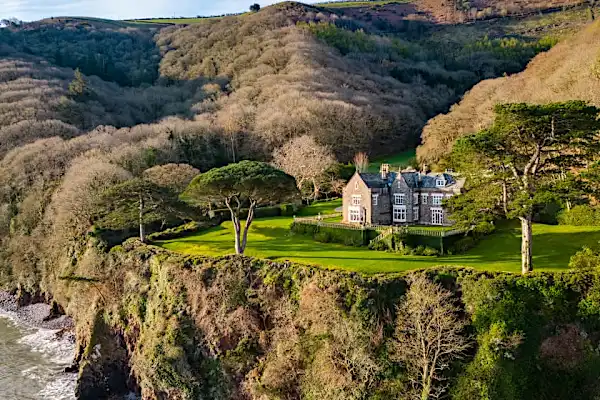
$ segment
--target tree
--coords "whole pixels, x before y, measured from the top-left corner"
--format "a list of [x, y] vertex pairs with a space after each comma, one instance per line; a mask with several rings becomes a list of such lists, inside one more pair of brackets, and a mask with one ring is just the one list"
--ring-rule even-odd
[[521, 221], [522, 239], [521, 253], [522, 257], [522, 273], [532, 272], [532, 223], [534, 207], [542, 203], [548, 196], [555, 184], [561, 181], [557, 177], [572, 169], [585, 167], [598, 151], [598, 143], [596, 137], [600, 124], [597, 118], [600, 110], [581, 101], [562, 102], [543, 105], [515, 104], [496, 105], [495, 109], [496, 117], [491, 128], [458, 140], [453, 150], [452, 159], [461, 171], [468, 176], [478, 175], [481, 184], [506, 186], [505, 197], [508, 218], [517, 218]]
[[313, 183], [313, 191], [312, 196], [316, 201], [320, 192], [321, 179], [325, 173], [336, 161], [330, 149], [317, 143], [311, 136], [305, 135], [291, 140], [273, 153], [273, 161], [276, 166], [288, 174], [296, 178], [298, 189], [302, 190], [307, 181]]
[[169, 188], [178, 193], [183, 192], [189, 184], [200, 172], [199, 170], [187, 164], [167, 164], [153, 167], [148, 169], [143, 172], [144, 179], [162, 187]]
[[367, 171], [369, 167], [369, 160], [368, 155], [364, 152], [360, 152], [355, 154], [354, 159], [354, 164], [356, 168], [356, 171], [360, 173], [367, 172]]
[[147, 180], [136, 178], [113, 186], [106, 190], [99, 199], [98, 207], [99, 225], [106, 228], [117, 229], [125, 229], [137, 225], [139, 226], [139, 237], [142, 242], [146, 242], [146, 235], [145, 224], [161, 221], [163, 225], [169, 219], [186, 217], [186, 205], [179, 201], [177, 194], [171, 189], [159, 186]]
[[[235, 248], [236, 254], [243, 254], [247, 244], [247, 235], [254, 218], [256, 207], [263, 204], [287, 201], [297, 196], [297, 192], [294, 178], [266, 163], [251, 161], [244, 161], [219, 168], [213, 169], [195, 178], [184, 192], [184, 196], [207, 203], [224, 204], [230, 211], [235, 233]], [[243, 233], [241, 227], [242, 207], [248, 207], [246, 220]]]
[[451, 366], [451, 362], [462, 357], [470, 345], [468, 338], [463, 334], [466, 324], [465, 320], [459, 317], [458, 309], [454, 304], [452, 293], [433, 283], [423, 274], [415, 274], [408, 279], [410, 287], [401, 305], [399, 306], [392, 352], [393, 358], [404, 365], [412, 384], [411, 397], [420, 400], [426, 400], [432, 398], [438, 398], [448, 387], [443, 383], [444, 379], [443, 372]]
[[79, 68], [77, 68], [74, 73], [74, 77], [73, 81], [69, 85], [68, 89], [70, 95], [74, 97], [81, 97], [85, 95], [87, 90], [87, 84]]
[[261, 8], [259, 4], [257, 3], [255, 3], [250, 6], [250, 11], [252, 12], [256, 12], [260, 11]]

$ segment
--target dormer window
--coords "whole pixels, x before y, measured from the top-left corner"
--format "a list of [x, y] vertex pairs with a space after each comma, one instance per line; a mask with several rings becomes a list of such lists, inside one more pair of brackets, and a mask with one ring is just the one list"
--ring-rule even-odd
[[437, 178], [436, 181], [436, 187], [444, 187], [446, 186], [446, 182], [444, 178]]

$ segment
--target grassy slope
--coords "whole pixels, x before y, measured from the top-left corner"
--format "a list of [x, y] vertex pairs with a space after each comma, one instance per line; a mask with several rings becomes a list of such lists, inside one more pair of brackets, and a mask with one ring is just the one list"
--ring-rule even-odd
[[409, 165], [410, 160], [416, 156], [416, 150], [409, 150], [394, 155], [379, 157], [371, 161], [369, 165], [369, 172], [379, 172], [381, 164], [385, 163], [390, 164], [390, 169], [394, 170], [401, 167], [405, 167]]
[[[309, 238], [291, 234], [288, 228], [293, 219], [287, 217], [258, 219], [251, 228], [246, 255], [275, 260], [289, 260], [298, 262], [367, 273], [396, 272], [445, 265], [472, 267], [477, 269], [495, 271], [520, 272], [520, 234], [516, 226], [509, 224], [502, 225], [495, 234], [482, 240], [478, 246], [464, 255], [441, 257], [402, 256], [391, 253], [372, 251], [365, 248], [357, 248], [334, 244], [327, 244], [316, 242]], [[566, 268], [571, 255], [585, 245], [595, 245], [600, 239], [600, 227], [553, 226], [536, 224], [534, 228], [534, 263], [537, 270], [554, 271]], [[167, 249], [188, 254], [218, 256], [232, 253], [233, 245], [232, 226], [229, 221], [222, 225], [184, 238], [159, 242], [161, 246]], [[304, 210], [303, 215], [331, 212], [341, 204], [337, 201], [318, 205]]]

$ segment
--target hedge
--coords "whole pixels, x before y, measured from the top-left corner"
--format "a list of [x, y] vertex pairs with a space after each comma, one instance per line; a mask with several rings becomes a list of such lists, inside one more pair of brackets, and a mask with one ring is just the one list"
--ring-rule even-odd
[[[282, 216], [291, 216], [295, 215], [298, 210], [298, 206], [291, 204], [283, 204], [278, 206], [260, 207], [255, 209], [255, 218], [262, 218]], [[218, 218], [222, 221], [228, 220], [232, 217], [229, 209], [217, 209], [209, 211], [209, 217], [212, 219]], [[246, 218], [248, 213], [248, 209], [242, 209], [240, 215], [242, 219]]]
[[586, 226], [600, 226], [600, 208], [587, 205], [578, 205], [569, 210], [562, 211], [558, 216], [558, 220], [559, 224], [563, 225]]
[[368, 245], [369, 242], [378, 235], [377, 231], [368, 229], [362, 230], [356, 230], [339, 228], [335, 228], [299, 223], [294, 222], [291, 226], [291, 231], [295, 233], [311, 237], [318, 242], [327, 243], [336, 243], [357, 247]]

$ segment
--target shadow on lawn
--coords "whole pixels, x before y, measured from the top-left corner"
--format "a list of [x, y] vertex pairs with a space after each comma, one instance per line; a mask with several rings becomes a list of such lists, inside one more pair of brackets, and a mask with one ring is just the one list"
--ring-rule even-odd
[[[402, 263], [425, 267], [437, 265], [467, 266], [482, 269], [519, 271], [520, 267], [520, 232], [517, 225], [507, 224], [498, 227], [496, 233], [483, 239], [477, 246], [464, 254], [452, 256], [428, 257], [403, 256], [395, 253], [382, 253], [369, 250], [365, 247], [348, 247], [338, 244], [329, 244], [317, 242], [308, 237], [292, 234], [287, 227], [266, 226], [258, 224], [252, 227], [248, 245], [248, 250], [259, 257], [273, 260], [280, 259], [294, 259], [305, 262], [316, 263], [320, 260], [331, 260], [342, 268], [345, 260], [354, 263], [362, 261], [380, 262], [387, 264], [385, 270], [395, 269], [393, 264], [398, 263], [398, 270], [403, 270]], [[588, 231], [568, 232], [574, 227], [559, 227], [537, 226], [538, 234], [534, 226], [533, 250], [534, 254], [534, 269], [566, 269], [571, 256], [584, 246], [596, 246], [600, 238], [600, 230], [591, 227]], [[230, 229], [219, 226], [190, 236], [162, 243], [176, 251], [184, 248], [176, 249], [177, 244], [192, 250], [194, 246], [201, 246], [222, 254], [232, 253], [234, 238]]]

